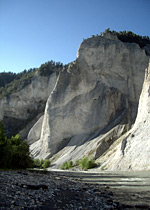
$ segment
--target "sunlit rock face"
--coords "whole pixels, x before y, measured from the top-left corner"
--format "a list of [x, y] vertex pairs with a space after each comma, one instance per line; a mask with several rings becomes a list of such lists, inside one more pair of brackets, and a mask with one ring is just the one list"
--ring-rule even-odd
[[[43, 121], [38, 128], [41, 132], [40, 137], [36, 138], [32, 134], [32, 138], [28, 138], [31, 143], [33, 138], [33, 142], [30, 147], [32, 153], [34, 157], [45, 158], [53, 157], [53, 161], [58, 166], [63, 162], [70, 159], [74, 160], [82, 157], [85, 155], [91, 155], [97, 158], [104, 153], [119, 136], [132, 126], [136, 117], [139, 98], [142, 88], [145, 72], [148, 65], [148, 57], [145, 53], [137, 44], [131, 43], [122, 43], [116, 36], [106, 32], [103, 36], [88, 39], [84, 41], [79, 48], [76, 61], [67, 66], [60, 73], [57, 79], [55, 86], [48, 99], [43, 117]], [[33, 134], [36, 130], [36, 126], [32, 130]]]
[[[146, 69], [145, 78], [142, 91], [140, 98], [137, 117], [134, 125], [132, 129], [119, 140], [118, 141], [118, 145], [116, 145], [112, 146], [112, 150], [105, 155], [101, 160], [106, 169], [123, 170], [150, 170], [150, 166], [149, 162], [150, 156], [150, 67], [149, 65], [149, 69]], [[113, 150], [117, 150], [114, 154]]]
[[49, 97], [49, 93], [53, 90], [58, 74], [56, 71], [49, 76], [45, 77], [46, 76], [41, 76], [36, 73], [35, 74], [29, 83], [29, 84], [24, 87], [23, 85], [15, 92], [7, 96], [0, 99], [0, 120], [3, 120], [4, 125], [6, 129], [6, 134], [10, 136], [15, 134], [19, 132], [22, 138], [26, 137], [29, 131], [34, 124], [44, 112], [47, 99]]

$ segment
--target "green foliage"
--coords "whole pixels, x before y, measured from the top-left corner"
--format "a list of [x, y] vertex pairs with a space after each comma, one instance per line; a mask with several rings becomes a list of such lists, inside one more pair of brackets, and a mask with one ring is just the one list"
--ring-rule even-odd
[[73, 167], [73, 162], [71, 160], [68, 162], [64, 162], [61, 167], [61, 169], [65, 170], [69, 169]]
[[36, 159], [34, 159], [33, 167], [35, 168], [39, 168], [44, 169], [49, 167], [51, 163], [50, 160], [46, 159], [45, 160], [41, 159], [42, 160]]
[[[5, 84], [1, 85], [0, 88], [0, 95], [1, 97], [6, 96], [12, 93], [20, 90], [27, 85], [31, 83], [31, 79], [33, 76], [35, 71], [36, 71], [35, 67], [34, 69], [29, 69], [28, 71], [24, 70], [23, 72], [16, 74], [15, 73], [13, 77], [10, 81], [9, 76], [9, 74], [4, 77], [6, 77], [5, 80]], [[3, 74], [5, 73], [1, 73], [0, 76], [0, 81], [3, 80]]]
[[20, 139], [19, 135], [17, 135], [14, 137], [12, 136], [9, 140], [5, 135], [4, 129], [1, 122], [0, 124], [0, 168], [12, 168], [12, 169], [16, 168], [20, 168], [24, 169], [30, 167], [32, 167], [33, 161], [31, 157], [30, 158], [29, 148], [28, 144]]
[[[104, 33], [99, 33], [101, 34], [99, 35], [97, 34], [96, 36], [94, 35], [91, 36], [92, 38], [99, 37], [103, 35], [105, 33], [111, 33], [112, 34], [117, 35], [118, 39], [122, 41], [123, 42], [135, 43], [139, 45], [141, 49], [142, 48], [144, 48], [148, 43], [150, 46], [150, 37], [148, 36], [141, 36], [136, 34], [131, 31], [123, 31], [117, 32], [113, 30], [111, 32], [110, 28], [107, 28], [104, 32]], [[146, 53], [148, 52], [145, 49]], [[89, 39], [88, 37], [86, 40]]]
[[75, 162], [75, 166], [79, 166], [80, 164], [80, 160], [76, 160]]
[[59, 62], [55, 62], [51, 60], [52, 61], [45, 62], [47, 63], [42, 64], [38, 70], [38, 73], [42, 76], [47, 76], [51, 74], [55, 71], [57, 71], [61, 69], [62, 69], [63, 65], [63, 64]]
[[137, 35], [130, 31], [124, 31], [117, 33], [116, 31], [116, 33], [118, 37], [121, 41], [126, 42], [133, 43], [133, 42], [138, 44], [142, 49], [144, 47], [148, 44], [150, 44], [150, 40], [148, 36], [147, 37], [145, 36], [141, 36]]
[[66, 170], [68, 169], [68, 163], [66, 162], [64, 162], [61, 167], [61, 169]]
[[43, 170], [44, 169], [49, 167], [51, 163], [50, 160], [45, 159], [43, 164], [42, 165]]
[[34, 164], [33, 162], [33, 167], [38, 168], [40, 168], [40, 160], [39, 159], [35, 159], [33, 160]]
[[113, 34], [117, 35], [118, 39], [119, 39], [123, 42], [136, 43], [142, 48], [146, 46], [148, 44], [150, 44], [150, 37], [148, 36], [141, 36], [136, 34], [131, 31], [123, 31], [117, 32], [113, 30], [112, 32], [109, 27], [108, 29], [106, 29], [104, 33], [108, 32]]
[[9, 72], [7, 73], [4, 72], [0, 73], [0, 97], [7, 96], [12, 93], [18, 91], [22, 89], [29, 84], [30, 84], [32, 79], [35, 74], [36, 71], [39, 75], [43, 76], [47, 76], [53, 73], [53, 72], [61, 70], [63, 66], [63, 64], [59, 62], [55, 62], [51, 60], [52, 61], [49, 61], [44, 64], [43, 64], [38, 68], [32, 68], [27, 71], [28, 70], [24, 70], [23, 72], [17, 74]]
[[44, 162], [44, 160], [42, 158], [40, 161], [40, 167], [41, 169]]
[[97, 164], [96, 164], [94, 159], [89, 159], [88, 157], [84, 157], [82, 160], [81, 158], [80, 165], [83, 170], [87, 170], [93, 168], [97, 166]]
[[61, 169], [65, 170], [70, 169], [76, 166], [80, 166], [83, 170], [87, 170], [95, 167], [98, 165], [95, 163], [95, 160], [91, 158], [90, 160], [88, 157], [85, 157], [80, 160], [76, 160], [74, 164], [71, 160], [68, 162], [67, 161], [62, 164]]
[[73, 162], [70, 160], [68, 163], [68, 168], [72, 168], [73, 166]]
[[5, 85], [13, 81], [16, 77], [16, 73], [8, 72], [3, 72], [1, 73], [0, 74], [0, 87], [5, 87]]

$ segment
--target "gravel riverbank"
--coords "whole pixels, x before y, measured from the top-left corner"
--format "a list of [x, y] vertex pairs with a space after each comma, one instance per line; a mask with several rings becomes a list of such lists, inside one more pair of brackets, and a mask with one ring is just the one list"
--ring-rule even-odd
[[[0, 171], [0, 209], [25, 209], [50, 210], [57, 209], [72, 210], [105, 209], [140, 209], [139, 207], [137, 208], [135, 206], [123, 205], [118, 202], [114, 202], [113, 197], [113, 193], [109, 187], [105, 186], [100, 186], [96, 184], [90, 184], [84, 183], [77, 181], [66, 175], [58, 172], [30, 171]], [[145, 209], [149, 209], [148, 207]]]

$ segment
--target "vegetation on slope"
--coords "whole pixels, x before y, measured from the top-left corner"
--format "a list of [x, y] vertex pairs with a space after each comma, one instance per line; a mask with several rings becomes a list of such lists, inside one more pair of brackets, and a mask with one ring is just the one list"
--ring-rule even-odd
[[25, 69], [23, 72], [16, 74], [14, 72], [14, 78], [9, 82], [10, 75], [12, 74], [11, 72], [5, 73], [4, 72], [0, 74], [0, 80], [3, 80], [5, 74], [5, 85], [1, 86], [0, 89], [0, 95], [1, 97], [6, 96], [14, 92], [19, 90], [20, 89], [21, 89], [27, 85], [30, 84], [31, 80], [32, 76], [33, 78], [34, 72], [37, 70], [35, 69], [31, 69], [27, 71]]
[[150, 45], [150, 37], [148, 36], [141, 36], [136, 34], [131, 31], [124, 31], [126, 30], [118, 32], [113, 30], [111, 31], [109, 27], [108, 29], [107, 29], [102, 33], [95, 35], [90, 36], [93, 38], [94, 38], [102, 36], [105, 33], [110, 33], [116, 35], [117, 35], [118, 39], [122, 41], [123, 42], [134, 43], [138, 44], [141, 48], [143, 48], [147, 45]]
[[117, 35], [118, 39], [119, 39], [123, 42], [134, 43], [138, 44], [141, 48], [145, 47], [148, 44], [150, 44], [150, 40], [149, 36], [141, 36], [136, 34], [131, 31], [123, 31], [117, 32], [113, 30], [114, 31], [110, 31], [110, 29], [106, 29], [105, 33], [106, 32], [107, 32]]
[[45, 160], [41, 159], [42, 160], [38, 159], [34, 159], [33, 167], [36, 168], [45, 169], [49, 167], [51, 163], [50, 160], [46, 159]]
[[0, 73], [0, 87], [6, 87], [4, 86], [11, 82], [16, 78], [16, 73], [8, 72], [4, 72]]
[[94, 168], [98, 165], [94, 162], [96, 161], [92, 158], [85, 157], [79, 160], [76, 160], [74, 164], [71, 160], [68, 162], [67, 161], [62, 164], [61, 169], [65, 170], [70, 169], [77, 166], [81, 166], [79, 167], [83, 170], [87, 170], [93, 168]]
[[62, 69], [63, 65], [62, 63], [58, 62], [55, 63], [54, 61], [49, 61], [44, 64], [43, 64], [38, 68], [32, 68], [27, 71], [28, 70], [24, 70], [23, 72], [17, 74], [15, 73], [7, 72], [9, 73], [4, 72], [0, 73], [0, 97], [6, 96], [14, 92], [18, 91], [26, 86], [31, 83], [32, 78], [35, 74], [36, 73], [41, 76], [48, 76], [54, 72]]

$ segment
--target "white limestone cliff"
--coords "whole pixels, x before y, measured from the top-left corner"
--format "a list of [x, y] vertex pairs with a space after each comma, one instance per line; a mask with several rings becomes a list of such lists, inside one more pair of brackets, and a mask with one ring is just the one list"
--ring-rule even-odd
[[55, 86], [48, 99], [43, 119], [38, 126], [33, 127], [31, 132], [33, 135], [37, 128], [41, 131], [41, 134], [28, 136], [28, 140], [33, 143], [29, 146], [34, 157], [43, 158], [48, 158], [53, 156], [53, 162], [58, 166], [63, 162], [70, 159], [75, 160], [87, 155], [91, 155], [97, 158], [107, 151], [116, 140], [133, 124], [136, 117], [139, 98], [142, 88], [145, 72], [148, 65], [148, 61], [149, 57], [145, 54], [145, 50], [141, 49], [136, 43], [122, 43], [116, 36], [106, 32], [103, 36], [85, 40], [81, 45], [78, 51], [78, 55], [76, 61], [72, 63], [61, 72], [58, 77]]
[[150, 170], [150, 166], [149, 162], [150, 158], [150, 64], [148, 69], [146, 69], [145, 76], [145, 80], [143, 86], [142, 92], [140, 98], [137, 117], [134, 125], [132, 129], [126, 134], [118, 140], [118, 144], [115, 143], [110, 149], [111, 150], [107, 151], [105, 155], [98, 160], [102, 163], [103, 163], [103, 168], [110, 170]]

